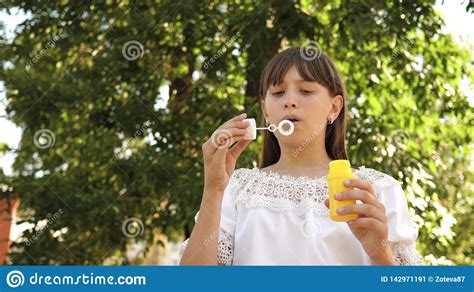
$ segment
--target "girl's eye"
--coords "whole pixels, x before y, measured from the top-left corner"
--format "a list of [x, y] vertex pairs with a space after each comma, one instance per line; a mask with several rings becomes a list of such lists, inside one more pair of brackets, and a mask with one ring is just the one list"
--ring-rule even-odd
[[315, 91], [307, 90], [301, 90], [302, 93], [307, 94], [311, 94]]
[[280, 95], [284, 94], [284, 91], [280, 91], [272, 93], [272, 95], [276, 96], [280, 96]]

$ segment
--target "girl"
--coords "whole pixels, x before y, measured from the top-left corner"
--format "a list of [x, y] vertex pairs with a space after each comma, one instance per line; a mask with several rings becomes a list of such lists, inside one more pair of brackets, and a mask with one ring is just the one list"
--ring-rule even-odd
[[262, 157], [259, 168], [234, 170], [238, 157], [251, 141], [243, 139], [248, 125], [244, 120], [247, 114], [236, 116], [219, 127], [202, 147], [205, 167], [205, 184], [203, 197], [192, 234], [184, 244], [180, 265], [411, 265], [424, 264], [415, 247], [417, 232], [409, 216], [406, 199], [399, 182], [390, 176], [370, 168], [361, 167], [352, 170], [358, 179], [347, 182], [346, 186], [356, 188], [339, 194], [336, 199], [343, 200], [352, 199], [359, 200], [358, 204], [338, 209], [339, 214], [358, 214], [358, 218], [348, 222], [336, 222], [329, 219], [328, 190], [326, 179], [329, 162], [338, 159], [348, 159], [345, 146], [345, 137], [348, 112], [346, 100], [347, 96], [344, 84], [333, 62], [326, 54], [317, 52], [309, 59], [306, 48], [294, 47], [283, 51], [273, 57], [263, 71], [260, 82], [261, 107], [266, 125], [271, 124], [277, 125], [282, 119], [291, 119], [296, 127], [292, 135], [284, 136], [277, 132], [265, 131]]

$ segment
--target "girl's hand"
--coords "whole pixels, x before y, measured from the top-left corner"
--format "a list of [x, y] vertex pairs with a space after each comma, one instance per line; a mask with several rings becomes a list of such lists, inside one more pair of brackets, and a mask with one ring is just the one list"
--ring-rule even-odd
[[[252, 141], [248, 140], [243, 140], [248, 123], [242, 121], [246, 118], [246, 114], [242, 114], [231, 119], [216, 129], [209, 139], [203, 144], [202, 148], [204, 159], [204, 165], [205, 187], [217, 191], [224, 191], [233, 172], [238, 158], [247, 145]], [[229, 148], [235, 141], [240, 141], [231, 148]]]
[[[347, 187], [354, 187], [357, 189], [345, 191], [335, 195], [335, 200], [359, 200], [363, 204], [357, 204], [338, 209], [337, 213], [342, 215], [345, 214], [358, 214], [359, 218], [347, 222], [350, 229], [353, 234], [361, 243], [365, 251], [372, 260], [373, 264], [395, 264], [395, 260], [388, 244], [388, 228], [384, 205], [377, 200], [374, 194], [374, 190], [372, 186], [369, 182], [355, 179], [343, 183]], [[325, 204], [329, 209], [329, 200], [325, 200]]]

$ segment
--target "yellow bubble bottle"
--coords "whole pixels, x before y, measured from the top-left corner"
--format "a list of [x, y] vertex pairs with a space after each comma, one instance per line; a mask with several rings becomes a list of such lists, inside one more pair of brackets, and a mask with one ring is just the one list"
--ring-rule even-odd
[[356, 178], [351, 169], [350, 161], [346, 160], [334, 160], [329, 163], [329, 172], [327, 178], [328, 187], [329, 191], [330, 213], [330, 218], [335, 221], [346, 222], [358, 218], [358, 214], [350, 214], [340, 215], [335, 211], [339, 208], [351, 205], [356, 204], [356, 200], [344, 200], [340, 201], [335, 199], [334, 195], [341, 192], [352, 189], [347, 187], [343, 184], [344, 180], [351, 180]]

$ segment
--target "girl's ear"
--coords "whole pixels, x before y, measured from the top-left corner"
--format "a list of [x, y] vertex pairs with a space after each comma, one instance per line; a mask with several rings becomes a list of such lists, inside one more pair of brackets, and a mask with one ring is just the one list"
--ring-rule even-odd
[[341, 95], [337, 95], [332, 98], [332, 106], [329, 114], [331, 119], [333, 120], [337, 119], [338, 116], [344, 105], [344, 97]]

